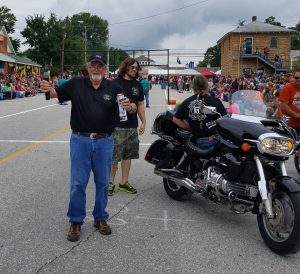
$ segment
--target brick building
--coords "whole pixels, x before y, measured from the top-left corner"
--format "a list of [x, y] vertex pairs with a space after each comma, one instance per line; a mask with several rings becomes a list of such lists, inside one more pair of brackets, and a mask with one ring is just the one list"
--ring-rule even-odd
[[[290, 68], [291, 36], [292, 30], [286, 28], [257, 21], [256, 15], [252, 17], [252, 22], [244, 26], [239, 27], [225, 34], [217, 43], [221, 45], [221, 67], [222, 75], [226, 76], [230, 75], [234, 78], [238, 77], [243, 74], [256, 73], [263, 73], [272, 74], [275, 72], [287, 72]], [[265, 47], [268, 49], [264, 51]]]
[[41, 66], [30, 59], [25, 57], [17, 56], [9, 37], [6, 31], [4, 26], [0, 26], [0, 74], [15, 73], [24, 74], [22, 75], [34, 74], [39, 75], [40, 73], [40, 68]]

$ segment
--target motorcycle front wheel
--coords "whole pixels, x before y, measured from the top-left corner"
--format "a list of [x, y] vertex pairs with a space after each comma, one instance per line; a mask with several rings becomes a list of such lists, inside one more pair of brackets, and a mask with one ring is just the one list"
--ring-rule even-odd
[[294, 158], [294, 164], [296, 169], [298, 173], [299, 175], [300, 173], [300, 161], [299, 157], [297, 153], [295, 153]]
[[180, 186], [171, 180], [164, 178], [163, 180], [164, 188], [169, 197], [170, 197], [175, 200], [179, 201], [183, 201], [187, 200], [191, 197], [192, 193], [190, 190], [183, 186]]
[[259, 213], [257, 216], [258, 225], [260, 233], [264, 241], [269, 248], [273, 251], [279, 254], [284, 254], [295, 253], [300, 250], [300, 193], [291, 193], [287, 191], [281, 190], [277, 190], [272, 195], [272, 202], [274, 217], [273, 219], [269, 219], [266, 214]]

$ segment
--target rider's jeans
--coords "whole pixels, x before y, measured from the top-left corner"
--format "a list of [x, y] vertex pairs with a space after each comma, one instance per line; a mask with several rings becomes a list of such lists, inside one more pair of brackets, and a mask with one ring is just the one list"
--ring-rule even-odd
[[198, 147], [201, 148], [205, 149], [215, 145], [218, 143], [218, 140], [210, 138], [211, 137], [203, 137], [201, 138], [196, 138], [196, 142]]
[[113, 140], [111, 136], [104, 138], [96, 139], [92, 139], [72, 133], [70, 141], [71, 174], [71, 183], [69, 207], [67, 215], [71, 223], [76, 223], [83, 224], [86, 213], [86, 189], [89, 179], [91, 170], [93, 172], [96, 189], [94, 209], [92, 213], [96, 221], [107, 220], [109, 215], [106, 211], [108, 192], [108, 186], [110, 174], [113, 149]]

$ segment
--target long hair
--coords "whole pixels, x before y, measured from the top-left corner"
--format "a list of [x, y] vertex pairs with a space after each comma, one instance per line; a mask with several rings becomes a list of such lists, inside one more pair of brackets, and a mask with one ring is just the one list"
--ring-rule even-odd
[[192, 83], [193, 91], [195, 94], [199, 94], [200, 96], [201, 97], [208, 93], [208, 82], [206, 78], [202, 75], [196, 75], [194, 78]]
[[135, 63], [137, 63], [137, 72], [135, 78], [136, 79], [140, 78], [139, 77], [139, 73], [141, 70], [140, 64], [139, 63], [135, 58], [129, 57], [122, 61], [122, 62], [119, 67], [118, 75], [119, 73], [123, 78], [128, 71], [129, 71], [130, 67], [131, 66]]
[[200, 121], [200, 129], [203, 129], [203, 124], [205, 116], [204, 113], [204, 108], [205, 104], [204, 95], [208, 95], [208, 82], [206, 78], [202, 75], [198, 75], [194, 77], [192, 84], [194, 93], [197, 94], [197, 99], [199, 103], [200, 101], [199, 99], [201, 98], [200, 115], [199, 119]]

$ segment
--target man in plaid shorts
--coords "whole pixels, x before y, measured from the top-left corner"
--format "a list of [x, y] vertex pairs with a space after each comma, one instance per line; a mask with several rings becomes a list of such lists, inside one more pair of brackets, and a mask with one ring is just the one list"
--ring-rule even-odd
[[[133, 58], [129, 57], [122, 62], [119, 68], [118, 77], [112, 81], [119, 86], [121, 91], [125, 93], [124, 95], [129, 98], [131, 102], [134, 102], [137, 107], [136, 111], [127, 112], [127, 121], [119, 121], [113, 134], [114, 142], [114, 148], [109, 188], [109, 196], [113, 195], [115, 190], [115, 182], [114, 184], [115, 177], [118, 167], [118, 162], [121, 162], [121, 181], [119, 184], [118, 189], [125, 192], [133, 194], [137, 193], [137, 191], [131, 184], [128, 179], [131, 166], [131, 159], [139, 159], [139, 142], [138, 135], [144, 133], [146, 124], [144, 100], [143, 88], [138, 79], [141, 68], [138, 62]], [[137, 115], [141, 121], [139, 128], [138, 127], [138, 120]]]

